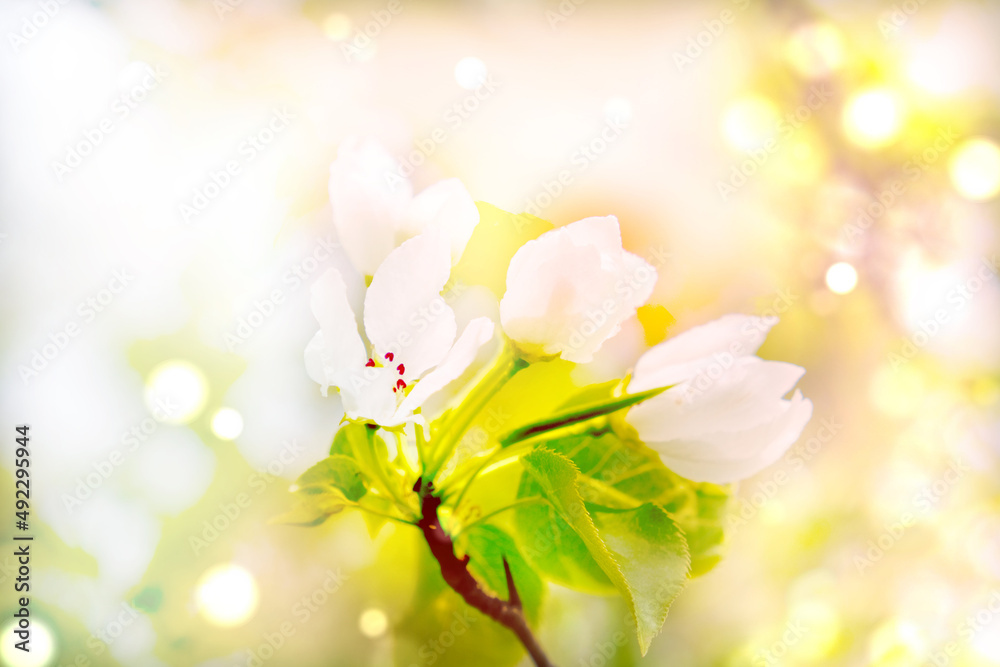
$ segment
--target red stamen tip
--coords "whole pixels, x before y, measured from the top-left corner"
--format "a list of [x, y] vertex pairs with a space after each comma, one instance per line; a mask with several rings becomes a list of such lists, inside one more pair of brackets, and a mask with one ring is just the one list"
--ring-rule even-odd
[[405, 382], [401, 379], [399, 379], [398, 381], [397, 379], [396, 388], [395, 386], [394, 391], [397, 389], [401, 389], [406, 387], [407, 386]]
[[385, 354], [385, 359], [391, 362], [394, 358], [394, 354], [391, 352]]
[[404, 363], [403, 365], [402, 363], [397, 366], [397, 370], [400, 375], [404, 375], [405, 370]]
[[366, 364], [366, 367], [374, 367], [375, 365], [375, 363], [373, 359], [371, 358], [369, 358]]

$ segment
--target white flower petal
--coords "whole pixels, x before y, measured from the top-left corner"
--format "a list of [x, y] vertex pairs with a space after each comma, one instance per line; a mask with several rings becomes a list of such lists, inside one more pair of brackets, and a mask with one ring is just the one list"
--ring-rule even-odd
[[584, 267], [599, 266], [600, 256], [597, 249], [558, 243], [557, 238], [543, 236], [526, 244], [512, 257], [507, 276], [507, 289], [500, 303], [500, 316], [504, 331], [526, 351], [537, 356], [559, 355], [566, 348], [581, 347], [585, 341], [581, 332], [574, 337], [574, 329], [585, 306], [582, 302], [586, 295], [600, 292], [604, 276], [600, 270], [588, 270]]
[[676, 440], [664, 442], [646, 442], [649, 446], [658, 452], [665, 465], [679, 474], [691, 480], [718, 483], [728, 483], [749, 477], [777, 461], [799, 437], [812, 415], [813, 405], [797, 391], [790, 401], [782, 401], [786, 408], [777, 419], [738, 434], [720, 432], [704, 435], [696, 440]]
[[327, 396], [329, 387], [332, 383], [331, 375], [334, 373], [332, 367], [328, 375], [326, 366], [323, 361], [324, 352], [326, 345], [324, 340], [322, 331], [317, 331], [307, 345], [304, 355], [307, 373], [312, 380], [321, 385], [321, 392], [323, 396]]
[[629, 252], [622, 252], [622, 268], [626, 276], [625, 284], [618, 283], [615, 288], [625, 292], [624, 296], [630, 306], [634, 309], [646, 303], [652, 295], [658, 276], [656, 269], [642, 258]]
[[661, 386], [678, 385], [632, 408], [625, 417], [646, 444], [658, 452], [666, 465], [680, 474], [696, 481], [729, 482], [749, 476], [777, 460], [798, 437], [812, 415], [812, 405], [797, 390], [790, 401], [782, 398], [804, 374], [804, 368], [787, 363], [761, 360], [754, 355], [774, 321], [742, 315], [730, 315], [688, 331], [655, 347], [642, 356], [636, 366], [628, 389], [632, 393]]
[[329, 191], [334, 223], [339, 241], [355, 267], [365, 275], [372, 275], [383, 260], [400, 240], [397, 236], [412, 197], [412, 188], [408, 180], [400, 175], [398, 162], [375, 141], [358, 141], [352, 138], [344, 141], [330, 170]]
[[320, 331], [310, 342], [306, 350], [306, 362], [308, 374], [323, 386], [324, 395], [328, 386], [342, 387], [351, 374], [364, 367], [367, 357], [364, 345], [359, 333], [354, 313], [347, 298], [346, 286], [339, 272], [329, 268], [312, 286], [310, 292], [310, 307], [320, 326]]
[[804, 375], [805, 369], [785, 362], [765, 361], [755, 357], [736, 358], [731, 368], [719, 369], [719, 374], [705, 373], [690, 381], [669, 390], [632, 408], [627, 415], [628, 422], [637, 429], [643, 439], [656, 442], [680, 439], [691, 439], [714, 431], [729, 432], [742, 431], [776, 419], [788, 407], [782, 399]]
[[419, 407], [431, 396], [462, 375], [474, 361], [481, 347], [493, 338], [495, 326], [493, 321], [486, 317], [480, 317], [470, 321], [442, 362], [418, 382], [399, 407], [399, 413], [412, 412]]
[[414, 198], [410, 206], [406, 222], [406, 232], [408, 236], [414, 236], [428, 230], [435, 230], [451, 241], [451, 260], [453, 265], [458, 262], [480, 218], [478, 210], [472, 198], [463, 184], [456, 177], [439, 182], [426, 188]]
[[755, 355], [776, 320], [738, 314], [729, 314], [711, 322], [692, 328], [657, 345], [644, 353], [636, 363], [629, 389], [633, 393], [683, 382], [714, 365], [730, 366], [736, 357]]
[[[639, 258], [622, 250], [617, 220], [612, 216], [588, 218], [546, 233], [522, 246], [511, 260], [507, 275], [507, 288], [500, 305], [501, 321], [505, 331], [527, 355], [540, 357], [558, 355], [567, 360], [580, 363], [588, 362], [605, 341], [616, 333], [625, 319], [634, 315], [636, 307], [647, 299], [655, 282], [656, 270]], [[647, 281], [634, 285], [633, 271], [642, 273]]]
[[344, 403], [347, 416], [353, 419], [366, 419], [387, 427], [395, 426], [406, 420], [397, 420], [396, 416], [399, 394], [394, 391], [398, 377], [393, 367], [365, 367], [351, 378], [351, 391], [342, 390], [341, 394], [345, 397]]
[[382, 357], [388, 353], [393, 353], [393, 364], [405, 364], [403, 379], [416, 378], [441, 361], [453, 344], [457, 328], [454, 312], [440, 294], [450, 275], [451, 263], [449, 243], [439, 234], [428, 232], [408, 240], [389, 254], [375, 273], [365, 298], [364, 317], [365, 329], [376, 353]]

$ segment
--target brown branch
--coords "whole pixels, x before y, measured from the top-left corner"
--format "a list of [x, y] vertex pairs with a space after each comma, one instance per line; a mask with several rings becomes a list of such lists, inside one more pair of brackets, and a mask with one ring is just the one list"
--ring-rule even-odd
[[505, 558], [504, 565], [508, 588], [508, 600], [504, 601], [486, 592], [468, 570], [469, 556], [459, 559], [455, 554], [453, 540], [443, 529], [438, 516], [438, 509], [442, 500], [435, 495], [432, 482], [424, 482], [418, 481], [414, 490], [421, 495], [421, 518], [417, 525], [422, 531], [433, 556], [438, 561], [444, 581], [463, 598], [466, 603], [513, 631], [529, 653], [537, 667], [554, 667], [545, 654], [527, 623], [522, 610], [520, 598], [514, 585], [513, 577]]

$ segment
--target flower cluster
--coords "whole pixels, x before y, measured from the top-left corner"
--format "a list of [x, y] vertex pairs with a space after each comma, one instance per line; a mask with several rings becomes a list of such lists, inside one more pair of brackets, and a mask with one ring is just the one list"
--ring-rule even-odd
[[[330, 195], [337, 235], [358, 276], [330, 269], [311, 286], [311, 307], [320, 327], [304, 351], [307, 370], [325, 395], [334, 387], [346, 413], [327, 457], [299, 476], [294, 490], [300, 504], [282, 519], [297, 525], [316, 525], [348, 507], [364, 511], [370, 530], [390, 519], [420, 529], [445, 582], [470, 606], [509, 628], [537, 666], [551, 665], [528, 624], [538, 615], [547, 580], [579, 591], [620, 593], [629, 607], [643, 654], [662, 625], [672, 602], [689, 579], [709, 571], [721, 558], [730, 488], [722, 485], [748, 477], [777, 460], [800, 435], [812, 412], [812, 403], [794, 389], [804, 369], [755, 356], [774, 322], [758, 317], [731, 314], [668, 339], [640, 354], [626, 378], [579, 387], [571, 374], [576, 365], [589, 363], [652, 296], [657, 278], [655, 267], [625, 249], [615, 216], [589, 217], [559, 228], [532, 216], [511, 214], [473, 200], [458, 180], [445, 180], [415, 194], [390, 155], [374, 142], [347, 141], [330, 171]], [[466, 435], [498, 405], [518, 413], [471, 452], [463, 451]], [[498, 582], [506, 582], [507, 598], [497, 596]]]
[[[369, 283], [363, 301], [363, 338], [342, 274], [329, 269], [312, 287], [311, 307], [320, 327], [305, 352], [307, 371], [326, 393], [330, 385], [339, 391], [347, 417], [389, 428], [426, 420], [420, 407], [469, 371], [483, 347], [498, 337], [511, 344], [525, 362], [558, 358], [585, 364], [652, 295], [657, 271], [640, 257], [624, 250], [616, 217], [590, 217], [544, 233], [520, 246], [510, 261], [496, 320], [486, 315], [470, 319], [459, 334], [456, 313], [441, 295], [479, 222], [479, 211], [468, 192], [457, 179], [443, 180], [414, 196], [411, 184], [397, 175], [395, 160], [375, 142], [346, 141], [331, 169], [329, 188], [335, 227], [348, 258]], [[625, 390], [630, 395], [658, 388], [665, 390], [629, 408], [625, 418], [643, 443], [656, 451], [667, 467], [690, 480], [723, 483], [744, 479], [777, 460], [795, 442], [812, 415], [812, 403], [798, 392], [785, 398], [805, 372], [801, 367], [754, 356], [774, 322], [751, 316], [728, 315], [675, 336], [649, 349], [637, 360]]]

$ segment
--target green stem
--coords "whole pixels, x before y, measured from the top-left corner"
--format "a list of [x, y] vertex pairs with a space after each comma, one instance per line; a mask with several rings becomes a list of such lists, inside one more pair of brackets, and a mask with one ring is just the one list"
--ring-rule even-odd
[[486, 521], [504, 512], [517, 507], [530, 504], [536, 504], [540, 502], [545, 502], [545, 498], [538, 496], [532, 496], [532, 497], [520, 499], [508, 505], [488, 513], [470, 522], [458, 527], [458, 529], [452, 533], [452, 538], [456, 537], [464, 531], [471, 527]]
[[410, 514], [414, 520], [420, 518], [396, 491], [395, 487], [388, 478], [386, 470], [381, 461], [375, 457], [375, 446], [374, 439], [376, 436], [376, 429], [367, 428], [368, 446], [365, 458], [369, 459], [367, 467], [373, 468], [376, 476], [382, 484], [385, 490], [395, 501], [398, 507], [406, 510], [406, 513]]
[[430, 481], [437, 475], [473, 422], [485, 406], [517, 371], [525, 367], [524, 363], [516, 357], [512, 348], [505, 342], [505, 347], [494, 366], [471, 391], [462, 403], [456, 413], [446, 418], [441, 430], [436, 436], [437, 442], [434, 447], [433, 462], [425, 468], [424, 477]]
[[[472, 485], [475, 480], [481, 475], [486, 468], [504, 458], [498, 455], [503, 454], [506, 456], [513, 457], [521, 450], [533, 447], [533, 443], [521, 443], [508, 447], [499, 447], [492, 452], [474, 471], [462, 488], [457, 497], [453, 507], [456, 512], [459, 507], [461, 502]], [[442, 495], [446, 494], [451, 485], [442, 486]]]

